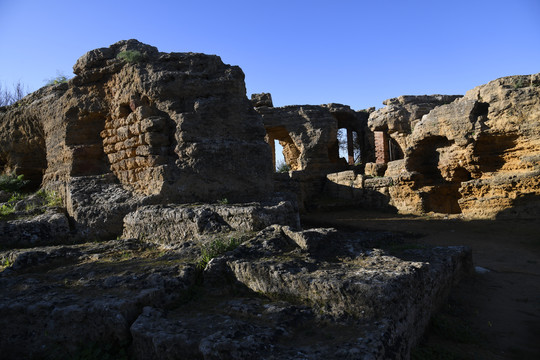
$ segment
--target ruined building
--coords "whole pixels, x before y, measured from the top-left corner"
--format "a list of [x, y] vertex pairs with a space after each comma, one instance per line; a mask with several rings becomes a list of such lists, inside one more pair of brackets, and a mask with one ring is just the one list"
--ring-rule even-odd
[[[339, 198], [357, 206], [391, 209], [410, 214], [436, 213], [461, 214], [470, 218], [537, 216], [540, 210], [540, 149], [538, 141], [540, 133], [540, 74], [525, 76], [515, 76], [498, 79], [469, 91], [465, 96], [450, 95], [404, 96], [384, 101], [386, 106], [375, 111], [355, 112], [346, 106], [333, 104], [320, 106], [289, 106], [274, 108], [268, 103], [254, 102], [257, 111], [262, 115], [269, 143], [276, 139], [282, 143], [285, 160], [290, 166], [289, 178], [297, 181], [301, 201], [311, 206], [322, 197]], [[349, 161], [351, 156], [351, 132], [355, 131], [359, 135], [362, 158], [359, 166], [338, 157], [336, 130], [342, 127], [348, 130]], [[319, 182], [323, 173], [327, 180]]]

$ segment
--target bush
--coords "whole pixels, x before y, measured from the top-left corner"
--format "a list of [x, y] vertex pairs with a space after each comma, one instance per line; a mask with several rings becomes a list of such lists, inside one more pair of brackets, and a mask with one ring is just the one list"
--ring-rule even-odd
[[56, 77], [48, 80], [46, 80], [46, 86], [57, 85], [63, 83], [67, 83], [69, 79], [67, 76], [61, 74]]
[[132, 64], [141, 62], [142, 61], [146, 58], [145, 55], [138, 51], [134, 50], [128, 50], [120, 52], [117, 56], [117, 59], [126, 61], [127, 62]]
[[24, 180], [24, 175], [18, 175], [14, 174], [4, 174], [0, 175], [0, 190], [5, 191], [11, 193], [17, 192], [26, 186], [29, 182], [28, 180]]

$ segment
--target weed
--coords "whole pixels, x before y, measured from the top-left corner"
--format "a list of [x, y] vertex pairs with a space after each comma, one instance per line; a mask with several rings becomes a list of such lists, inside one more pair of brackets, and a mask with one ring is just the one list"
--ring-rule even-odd
[[117, 55], [117, 59], [126, 61], [128, 63], [132, 64], [139, 63], [147, 58], [146, 57], [146, 56], [140, 52], [136, 50], [126, 50], [121, 52]]
[[230, 203], [229, 202], [227, 198], [222, 198], [224, 199], [218, 200], [218, 203], [222, 205], [226, 205]]
[[219, 239], [212, 240], [214, 241], [202, 247], [201, 252], [201, 256], [197, 264], [197, 269], [204, 269], [209, 262], [214, 258], [229, 251], [236, 249], [242, 242], [241, 240], [232, 237], [227, 240]]
[[9, 258], [4, 258], [1, 263], [0, 266], [1, 267], [7, 268], [8, 267], [12, 266], [13, 264], [10, 260]]

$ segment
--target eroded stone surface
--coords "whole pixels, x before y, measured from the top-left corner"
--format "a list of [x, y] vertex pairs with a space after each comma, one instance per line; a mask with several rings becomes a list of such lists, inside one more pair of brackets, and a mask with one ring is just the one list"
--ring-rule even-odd
[[25, 358], [33, 356], [75, 357], [83, 353], [127, 354], [136, 359], [191, 358], [217, 359], [222, 358], [309, 359], [406, 359], [412, 346], [421, 334], [431, 313], [445, 296], [451, 284], [470, 268], [470, 251], [463, 248], [407, 249], [396, 234], [340, 233], [332, 229], [312, 229], [304, 231], [274, 225], [250, 237], [239, 247], [211, 260], [203, 271], [198, 264], [204, 242], [187, 241], [173, 250], [132, 239], [77, 245], [44, 247], [0, 252], [2, 262], [0, 304], [1, 326], [9, 331], [0, 338], [0, 350], [5, 359]]
[[159, 205], [142, 207], [124, 217], [124, 230], [123, 237], [128, 238], [137, 238], [163, 245], [175, 246], [207, 235], [241, 232], [255, 232], [273, 224], [287, 225], [296, 229], [300, 229], [300, 221], [297, 211], [290, 202], [277, 200], [273, 203], [259, 204], [261, 203], [221, 205], [202, 204], [188, 205], [171, 205], [167, 206]]
[[[161, 53], [154, 47], [132, 40], [118, 42], [109, 47], [93, 50], [82, 56], [74, 66], [75, 77], [64, 84], [42, 88], [28, 96], [18, 104], [0, 109], [0, 171], [23, 173], [37, 185], [56, 190], [62, 195], [69, 212], [83, 228], [92, 228], [91, 216], [82, 215], [75, 188], [78, 177], [103, 176], [111, 181], [107, 189], [121, 186], [131, 197], [156, 196], [167, 202], [211, 202], [225, 198], [231, 201], [249, 201], [260, 200], [273, 193], [270, 149], [264, 140], [265, 132], [261, 118], [254, 110], [245, 93], [244, 74], [239, 67], [224, 64], [218, 56], [190, 53]], [[107, 198], [109, 189], [100, 195]]]
[[[385, 208], [388, 204], [403, 213], [421, 214], [430, 213], [461, 214], [468, 218], [538, 217], [539, 207], [540, 135], [540, 74], [520, 76], [512, 76], [498, 79], [469, 91], [464, 97], [435, 95], [431, 96], [407, 96], [385, 101], [386, 107], [371, 113], [368, 123], [371, 129], [390, 138], [382, 143], [390, 142], [381, 152], [391, 152], [393, 140], [398, 144], [404, 158], [393, 161], [390, 155], [381, 156], [385, 164], [365, 164], [365, 175], [382, 176], [382, 166], [386, 167], [387, 185], [377, 191], [387, 199], [380, 202]], [[358, 182], [347, 184], [336, 176], [328, 180], [327, 189], [336, 194], [353, 194], [352, 199], [363, 193]], [[366, 188], [367, 179], [362, 182]]]

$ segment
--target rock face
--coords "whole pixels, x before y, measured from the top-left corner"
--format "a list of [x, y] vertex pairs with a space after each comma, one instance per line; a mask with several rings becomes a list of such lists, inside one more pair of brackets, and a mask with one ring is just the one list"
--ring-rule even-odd
[[290, 165], [291, 170], [318, 171], [339, 166], [339, 162], [337, 135], [338, 126], [337, 122], [328, 109], [321, 106], [308, 105], [304, 106], [289, 106], [278, 108], [260, 107], [256, 110], [262, 115], [265, 127], [270, 138], [280, 140], [286, 163]]
[[[31, 358], [78, 358], [85, 357], [152, 359], [178, 358], [187, 359], [242, 359], [251, 358], [274, 359], [407, 359], [412, 345], [417, 341], [433, 312], [454, 281], [471, 269], [470, 250], [461, 247], [445, 248], [406, 249], [401, 238], [395, 234], [341, 233], [333, 229], [313, 229], [299, 231], [287, 226], [272, 225], [257, 233], [245, 233], [244, 242], [235, 249], [215, 256], [204, 266], [199, 259], [212, 240], [204, 238], [202, 244], [188, 236], [180, 247], [173, 248], [131, 239], [76, 245], [52, 246], [0, 252], [0, 324], [3, 330], [0, 340], [0, 350], [4, 359]], [[201, 221], [211, 225], [212, 220]]]
[[250, 201], [264, 198], [272, 192], [271, 150], [264, 141], [265, 131], [260, 117], [253, 109], [245, 94], [244, 75], [240, 68], [223, 64], [218, 56], [189, 53], [160, 53], [153, 47], [134, 40], [120, 41], [110, 47], [93, 50], [81, 57], [74, 66], [75, 77], [64, 84], [43, 88], [22, 100], [21, 104], [0, 109], [0, 171], [14, 171], [25, 175], [44, 187], [60, 191], [72, 216], [77, 218], [76, 209], [79, 205], [72, 201], [72, 183], [82, 176], [104, 176], [136, 196], [157, 196], [160, 202], [172, 202], [214, 201], [225, 198], [231, 201]]
[[412, 144], [410, 136], [417, 123], [422, 119], [422, 117], [438, 106], [450, 103], [463, 96], [459, 95], [425, 95], [423, 96], [403, 96], [386, 100], [382, 103], [386, 106], [371, 113], [368, 120], [368, 125], [371, 131], [384, 131], [398, 144], [401, 154]]
[[288, 201], [280, 201], [272, 204], [258, 204], [260, 203], [233, 205], [171, 205], [167, 206], [159, 205], [142, 207], [124, 217], [124, 230], [123, 237], [128, 238], [138, 238], [161, 245], [176, 246], [188, 240], [196, 240], [202, 237], [233, 232], [255, 232], [274, 224], [288, 225], [296, 229], [300, 229], [300, 221], [297, 210]]
[[406, 209], [413, 207], [407, 197], [395, 196], [400, 192], [407, 193], [409, 188], [420, 196], [419, 209], [425, 212], [430, 211], [450, 213], [461, 213], [470, 218], [490, 218], [502, 216], [536, 216], [540, 210], [538, 198], [540, 194], [540, 141], [540, 74], [526, 76], [517, 76], [498, 79], [469, 91], [463, 98], [434, 109], [417, 124], [412, 134], [412, 144], [406, 154], [404, 179], [393, 196], [397, 205]]
[[[402, 213], [422, 214], [430, 212], [452, 214], [462, 214], [467, 218], [537, 217], [540, 211], [540, 141], [540, 74], [524, 76], [515, 76], [498, 79], [469, 91], [464, 97], [435, 95], [431, 96], [406, 96], [385, 101], [386, 107], [371, 113], [368, 123], [376, 135], [389, 136], [383, 143], [394, 141], [403, 151], [402, 159], [388, 162], [390, 155], [380, 156], [385, 162], [380, 164], [366, 164], [365, 175], [386, 176], [385, 186], [370, 189], [369, 178], [355, 173], [352, 178], [345, 172], [329, 175], [326, 188], [331, 195], [350, 199], [364, 206], [373, 204], [371, 194], [380, 199], [376, 207], [392, 206]], [[391, 145], [381, 151], [391, 152]]]

